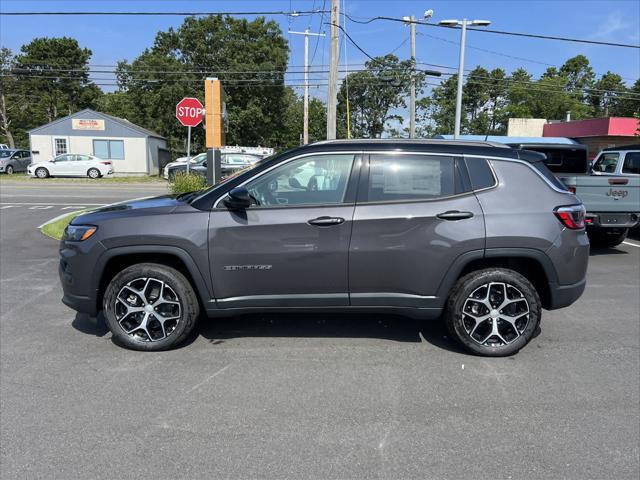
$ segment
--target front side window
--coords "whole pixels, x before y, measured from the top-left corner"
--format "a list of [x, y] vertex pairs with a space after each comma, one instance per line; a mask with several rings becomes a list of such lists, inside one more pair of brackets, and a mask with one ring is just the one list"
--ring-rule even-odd
[[56, 156], [60, 155], [65, 154], [68, 152], [67, 147], [67, 140], [64, 138], [57, 138], [54, 140], [55, 154]]
[[594, 172], [605, 173], [615, 173], [617, 164], [619, 157], [619, 153], [603, 153], [594, 164], [593, 169]]
[[368, 197], [368, 202], [414, 200], [426, 200], [450, 196], [462, 190], [459, 177], [456, 173], [455, 158], [446, 156], [407, 155], [381, 155], [371, 155], [370, 162]]
[[109, 159], [120, 160], [124, 159], [124, 142], [121, 140], [93, 140], [94, 156], [105, 159]]
[[336, 154], [334, 155], [319, 155], [309, 156], [291, 161], [249, 182], [246, 186], [252, 196], [252, 200], [256, 206], [261, 207], [335, 204], [343, 203], [353, 162], [354, 155], [348, 154]]
[[626, 154], [625, 159], [623, 166], [622, 173], [633, 174], [640, 174], [640, 152], [630, 152]]

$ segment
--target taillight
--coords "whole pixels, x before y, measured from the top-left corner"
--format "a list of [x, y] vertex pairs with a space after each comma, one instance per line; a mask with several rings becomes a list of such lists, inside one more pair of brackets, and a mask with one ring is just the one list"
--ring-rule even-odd
[[554, 212], [554, 213], [563, 225], [569, 229], [576, 230], [585, 228], [585, 218], [586, 212], [585, 207], [582, 205], [577, 205], [557, 207]]
[[576, 192], [576, 187], [574, 186], [567, 186], [567, 189], [570, 193], [575, 194]]

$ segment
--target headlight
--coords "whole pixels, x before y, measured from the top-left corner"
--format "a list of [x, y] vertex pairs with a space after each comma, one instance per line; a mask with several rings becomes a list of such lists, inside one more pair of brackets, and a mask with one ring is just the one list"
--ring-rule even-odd
[[74, 241], [82, 241], [86, 240], [92, 236], [97, 230], [97, 226], [81, 225], [68, 225], [65, 230], [63, 236], [63, 240]]

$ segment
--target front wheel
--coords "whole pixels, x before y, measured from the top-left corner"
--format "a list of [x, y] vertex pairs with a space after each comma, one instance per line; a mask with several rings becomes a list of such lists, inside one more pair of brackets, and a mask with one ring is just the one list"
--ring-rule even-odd
[[104, 295], [103, 306], [106, 321], [116, 343], [131, 349], [147, 351], [167, 350], [181, 344], [194, 329], [199, 313], [199, 304], [195, 293], [190, 283], [182, 273], [168, 266], [150, 263], [132, 265], [119, 273], [111, 280]]
[[49, 174], [48, 170], [42, 167], [36, 169], [35, 173], [36, 177], [43, 179], [48, 177], [50, 175]]
[[484, 356], [508, 356], [516, 353], [532, 339], [538, 327], [541, 316], [541, 302], [538, 294], [533, 286], [526, 278], [515, 271], [503, 268], [492, 268], [470, 273], [458, 280], [448, 300], [445, 319], [449, 332], [467, 351]]
[[5, 170], [8, 175], [12, 175], [14, 173], [14, 169], [13, 166], [9, 165], [10, 166], [7, 166], [6, 170]]
[[99, 170], [95, 168], [90, 168], [87, 173], [88, 177], [92, 179], [96, 179], [100, 177], [101, 175]]

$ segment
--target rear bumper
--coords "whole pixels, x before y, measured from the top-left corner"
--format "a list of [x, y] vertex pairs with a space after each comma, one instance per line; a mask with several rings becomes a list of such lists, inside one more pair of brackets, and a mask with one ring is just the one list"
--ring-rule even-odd
[[586, 278], [576, 283], [567, 285], [560, 285], [556, 283], [549, 283], [550, 299], [549, 310], [564, 308], [572, 304], [581, 297], [586, 287]]
[[623, 213], [611, 212], [587, 212], [585, 219], [586, 227], [605, 228], [632, 228], [638, 225], [640, 217], [640, 212], [627, 212]]

